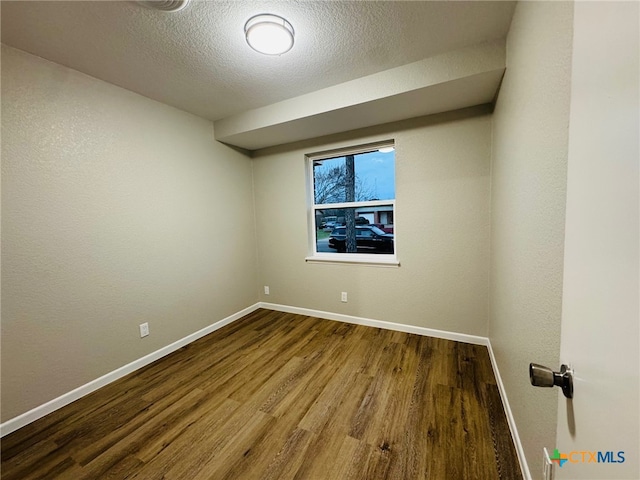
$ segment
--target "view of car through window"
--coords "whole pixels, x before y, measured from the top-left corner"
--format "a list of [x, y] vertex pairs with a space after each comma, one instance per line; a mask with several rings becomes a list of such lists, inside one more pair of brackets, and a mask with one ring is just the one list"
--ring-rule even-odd
[[[393, 234], [386, 233], [375, 226], [356, 226], [356, 242], [358, 252], [377, 253], [393, 253], [394, 249], [393, 244], [394, 238]], [[346, 227], [338, 227], [333, 230], [329, 238], [328, 244], [329, 248], [334, 249], [340, 253], [346, 252]]]

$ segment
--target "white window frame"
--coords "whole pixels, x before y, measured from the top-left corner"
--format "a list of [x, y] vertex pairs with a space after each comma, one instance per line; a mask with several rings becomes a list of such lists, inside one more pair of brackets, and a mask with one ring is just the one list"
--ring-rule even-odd
[[[396, 220], [396, 200], [382, 200], [321, 204], [315, 204], [314, 187], [313, 162], [342, 156], [362, 154], [386, 147], [395, 147], [395, 141], [388, 140], [380, 142], [352, 147], [348, 147], [305, 155], [306, 167], [307, 189], [308, 245], [308, 255], [304, 260], [309, 263], [327, 263], [367, 265], [389, 267], [399, 267], [398, 252]], [[388, 206], [393, 206], [394, 238], [394, 254], [338, 253], [317, 252], [316, 235], [317, 228], [316, 221], [316, 210]]]

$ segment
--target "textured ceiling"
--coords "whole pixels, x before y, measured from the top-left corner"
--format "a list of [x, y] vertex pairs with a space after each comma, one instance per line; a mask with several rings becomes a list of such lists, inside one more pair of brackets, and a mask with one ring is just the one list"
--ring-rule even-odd
[[[128, 1], [1, 1], [2, 42], [157, 100], [212, 120], [217, 120], [457, 49], [505, 37], [513, 14], [514, 2], [412, 1], [196, 1], [178, 13], [161, 12]], [[250, 16], [265, 12], [283, 15], [294, 25], [297, 40], [292, 51], [280, 57], [263, 56], [250, 49], [244, 40], [243, 25]]]

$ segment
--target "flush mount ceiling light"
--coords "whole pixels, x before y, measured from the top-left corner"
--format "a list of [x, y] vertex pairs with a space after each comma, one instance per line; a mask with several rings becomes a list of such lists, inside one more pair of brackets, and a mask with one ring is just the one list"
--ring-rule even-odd
[[176, 12], [181, 10], [186, 7], [190, 0], [140, 0], [138, 3], [142, 4], [148, 7], [158, 10], [168, 12]]
[[293, 47], [294, 41], [294, 30], [291, 24], [285, 19], [279, 16], [270, 14], [261, 14], [250, 18], [246, 23], [244, 28], [245, 32], [246, 40], [250, 47], [260, 53], [268, 55], [280, 55], [285, 53]]
[[382, 147], [377, 150], [381, 153], [389, 153], [394, 151], [396, 149], [392, 146], [385, 146], [387, 147]]

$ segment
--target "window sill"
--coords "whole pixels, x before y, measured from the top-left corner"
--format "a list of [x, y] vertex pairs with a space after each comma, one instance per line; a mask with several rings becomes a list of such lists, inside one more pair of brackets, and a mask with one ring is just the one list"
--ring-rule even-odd
[[401, 262], [393, 255], [358, 254], [339, 254], [327, 253], [325, 254], [319, 253], [305, 257], [305, 261], [308, 263], [341, 264], [348, 264], [383, 267], [399, 267]]

